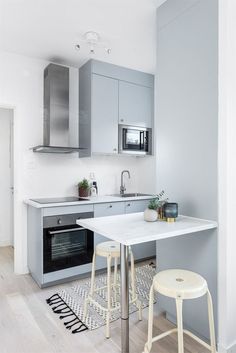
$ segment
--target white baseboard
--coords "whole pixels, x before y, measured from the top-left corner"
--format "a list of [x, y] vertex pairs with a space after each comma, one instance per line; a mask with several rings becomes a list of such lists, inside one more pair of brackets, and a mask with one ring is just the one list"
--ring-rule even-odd
[[218, 353], [236, 353], [236, 343], [231, 346], [232, 347], [226, 348], [219, 344], [218, 347]]
[[9, 240], [0, 240], [0, 247], [3, 247], [12, 246], [12, 244], [10, 244]]

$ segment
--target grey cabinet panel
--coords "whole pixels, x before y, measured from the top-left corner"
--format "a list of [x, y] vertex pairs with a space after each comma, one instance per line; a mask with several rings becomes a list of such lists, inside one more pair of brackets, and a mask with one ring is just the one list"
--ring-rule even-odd
[[118, 80], [94, 74], [92, 74], [92, 153], [111, 154], [117, 154], [118, 150], [117, 145], [118, 147]]
[[110, 203], [94, 204], [94, 217], [101, 217], [123, 214], [125, 213], [125, 203], [123, 202], [115, 202]]
[[104, 62], [96, 60], [91, 59], [89, 62], [92, 68], [92, 72], [104, 76], [114, 78], [116, 79], [134, 83], [136, 84], [154, 88], [154, 75], [139, 71]]
[[89, 157], [94, 154], [118, 154], [118, 123], [153, 128], [154, 94], [154, 76], [149, 74], [94, 60], [90, 60], [79, 69], [79, 146], [86, 149], [80, 151], [79, 157]]
[[[156, 257], [156, 241], [146, 243], [137, 245], [133, 245], [132, 248], [135, 260], [152, 257]], [[149, 200], [141, 200], [137, 201], [133, 201], [127, 202], [125, 204], [125, 213], [131, 213], [142, 212], [146, 209], [149, 202]]]
[[123, 81], [119, 81], [119, 123], [124, 124], [138, 126], [143, 126], [151, 128], [153, 124], [152, 125], [153, 115], [153, 91], [151, 88]]
[[128, 213], [132, 213], [141, 212], [145, 210], [149, 202], [149, 200], [139, 200], [137, 201], [129, 201], [125, 202], [125, 213], [130, 214]]

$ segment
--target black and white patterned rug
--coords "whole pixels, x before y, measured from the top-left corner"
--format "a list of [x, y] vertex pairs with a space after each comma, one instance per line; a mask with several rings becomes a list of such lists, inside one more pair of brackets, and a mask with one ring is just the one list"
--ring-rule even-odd
[[[88, 295], [90, 288], [90, 278], [88, 279], [80, 280], [75, 286], [64, 289], [50, 297], [47, 302], [51, 307], [55, 314], [60, 314], [59, 318], [64, 322], [65, 327], [73, 333], [81, 332], [87, 330], [93, 330], [105, 325], [106, 323], [106, 315], [105, 311], [101, 310], [96, 306], [91, 304], [88, 307], [88, 314], [85, 321], [83, 321], [84, 302]], [[148, 264], [135, 269], [136, 273], [136, 290], [138, 295], [138, 299], [141, 301], [143, 309], [148, 306], [149, 292], [153, 278], [156, 273], [156, 269]], [[105, 307], [107, 306], [107, 289], [98, 291], [94, 296], [94, 299], [100, 304]], [[96, 276], [95, 282], [95, 288], [106, 286], [106, 274]], [[112, 312], [110, 321], [112, 322], [120, 318], [120, 310], [116, 310]], [[131, 304], [129, 308], [130, 315], [138, 310], [135, 304]], [[114, 297], [114, 293], [112, 293], [112, 307], [115, 307]], [[120, 297], [120, 292], [118, 288], [117, 293], [117, 300], [119, 303]], [[119, 272], [117, 276], [119, 283], [120, 277]]]

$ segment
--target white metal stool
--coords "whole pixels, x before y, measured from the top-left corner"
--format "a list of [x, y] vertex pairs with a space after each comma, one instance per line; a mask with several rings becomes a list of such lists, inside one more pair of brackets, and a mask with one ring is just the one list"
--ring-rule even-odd
[[[183, 333], [187, 334], [208, 349], [213, 353], [216, 353], [214, 321], [212, 300], [206, 280], [198, 274], [190, 271], [175, 269], [162, 271], [155, 275], [150, 291], [149, 306], [148, 331], [148, 339], [144, 347], [144, 353], [149, 353], [152, 347], [152, 343], [161, 339], [174, 332], [177, 332], [178, 336], [178, 353], [184, 353]], [[208, 312], [210, 335], [210, 345], [205, 342], [190, 332], [183, 329], [182, 308], [183, 300], [198, 298], [205, 295], [207, 293], [208, 305]], [[155, 337], [152, 337], [153, 321], [153, 309], [154, 291], [168, 297], [176, 299], [177, 323], [177, 327], [161, 334]]]
[[[95, 251], [93, 255], [92, 266], [91, 281], [91, 285], [89, 294], [85, 301], [84, 308], [84, 319], [87, 317], [88, 303], [92, 303], [100, 309], [106, 312], [106, 337], [109, 338], [110, 336], [110, 316], [112, 311], [120, 309], [120, 303], [117, 303], [117, 291], [119, 284], [117, 281], [117, 262], [120, 255], [120, 244], [114, 241], [108, 241], [99, 244], [96, 246]], [[96, 256], [101, 256], [107, 258], [107, 285], [103, 287], [95, 288], [95, 276], [96, 260]], [[137, 296], [136, 289], [135, 277], [134, 258], [132, 252], [130, 248], [129, 255], [130, 253], [131, 271], [131, 299], [130, 303], [132, 303], [136, 305], [138, 309], [139, 320], [142, 320], [142, 305]], [[94, 293], [103, 289], [107, 289], [107, 307], [102, 306], [93, 298]], [[113, 258], [114, 260], [114, 280], [111, 284], [111, 263]], [[115, 305], [112, 306], [111, 289], [115, 290], [114, 291], [114, 301]]]

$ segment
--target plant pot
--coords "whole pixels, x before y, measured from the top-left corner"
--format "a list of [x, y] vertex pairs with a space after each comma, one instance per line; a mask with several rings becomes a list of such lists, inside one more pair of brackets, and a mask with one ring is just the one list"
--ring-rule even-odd
[[144, 212], [144, 220], [148, 222], [153, 222], [157, 221], [158, 215], [156, 210], [154, 210], [147, 208]]
[[78, 187], [79, 197], [88, 197], [90, 193], [90, 189], [86, 189]]

